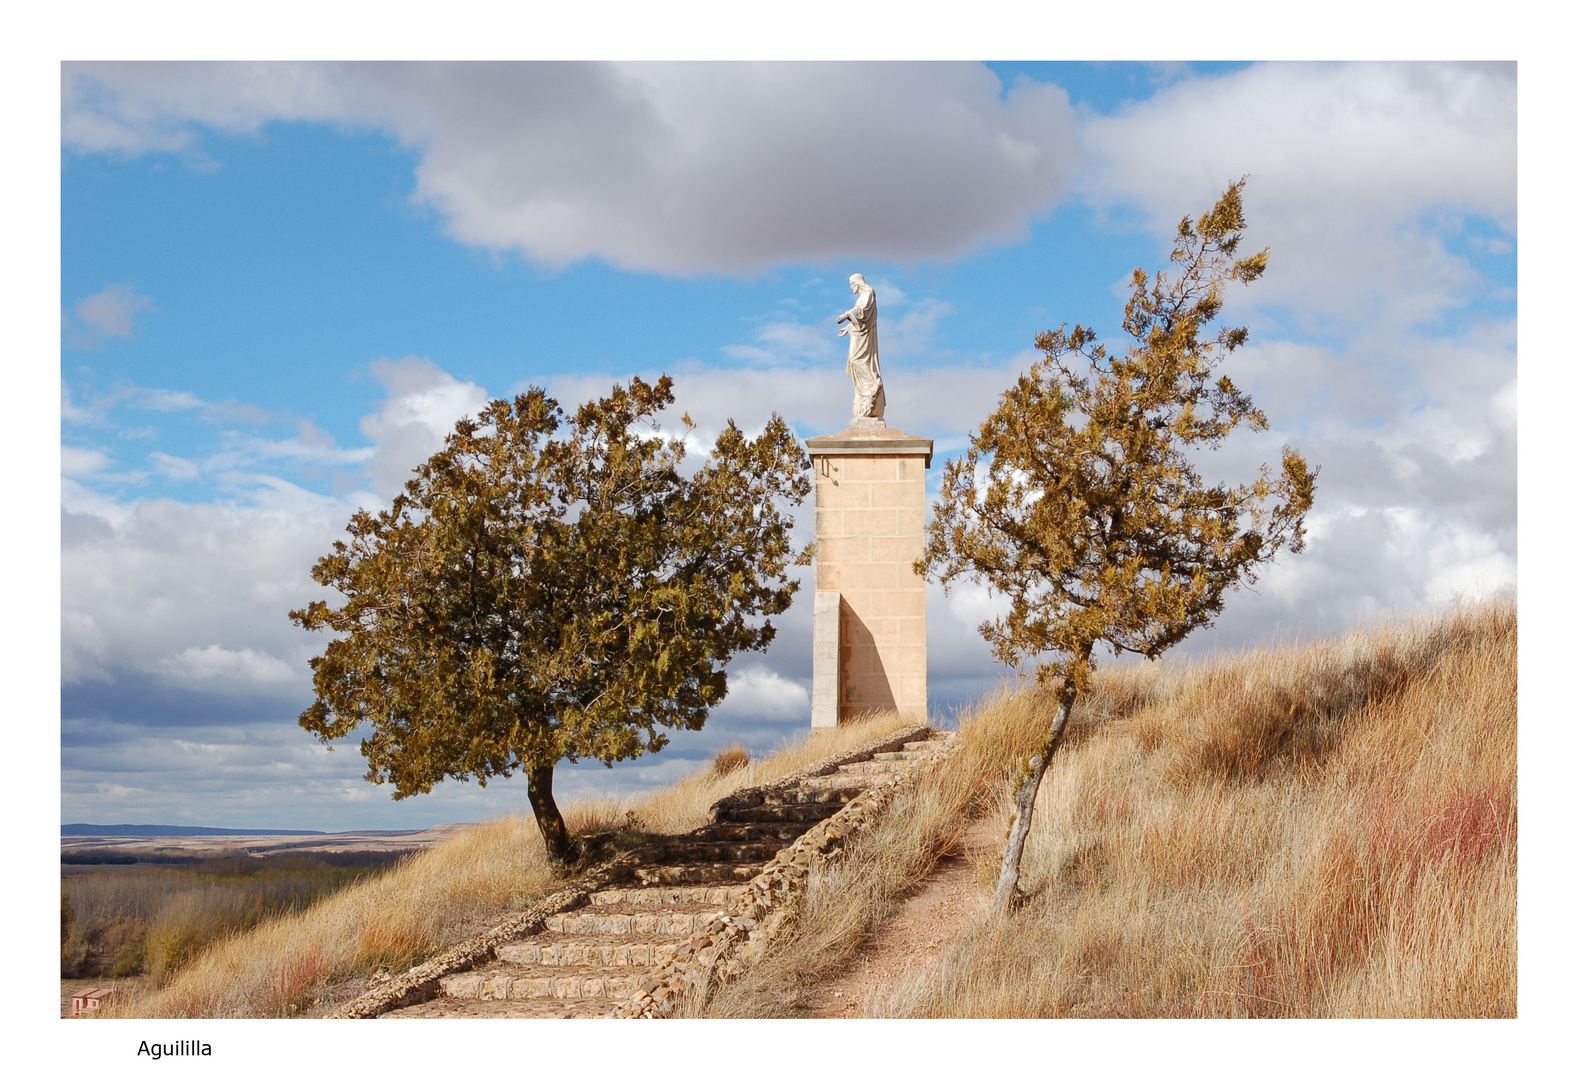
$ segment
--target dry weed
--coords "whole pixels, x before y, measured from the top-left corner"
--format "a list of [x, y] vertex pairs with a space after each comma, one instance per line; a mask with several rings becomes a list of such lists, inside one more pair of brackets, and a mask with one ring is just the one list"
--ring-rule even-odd
[[725, 775], [748, 765], [750, 761], [750, 757], [748, 749], [740, 743], [736, 743], [719, 750], [714, 754], [711, 767], [714, 773]]

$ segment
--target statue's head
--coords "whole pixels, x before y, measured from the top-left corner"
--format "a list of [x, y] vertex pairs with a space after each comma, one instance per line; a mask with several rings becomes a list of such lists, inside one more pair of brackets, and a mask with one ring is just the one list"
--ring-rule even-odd
[[853, 273], [849, 279], [850, 287], [852, 292], [871, 291], [871, 286], [868, 285], [862, 273]]

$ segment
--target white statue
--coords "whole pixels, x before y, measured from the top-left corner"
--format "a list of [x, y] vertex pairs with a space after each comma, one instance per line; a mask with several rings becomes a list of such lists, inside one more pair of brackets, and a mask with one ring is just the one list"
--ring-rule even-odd
[[874, 291], [859, 272], [849, 278], [851, 291], [857, 293], [858, 299], [852, 308], [837, 317], [837, 323], [848, 323], [838, 334], [849, 337], [849, 350], [846, 370], [855, 386], [852, 427], [885, 427], [885, 395], [879, 366], [877, 332], [877, 309]]

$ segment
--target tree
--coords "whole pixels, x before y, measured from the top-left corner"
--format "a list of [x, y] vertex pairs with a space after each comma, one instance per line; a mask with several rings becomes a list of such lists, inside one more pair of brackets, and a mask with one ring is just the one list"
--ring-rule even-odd
[[1078, 696], [1088, 689], [1097, 644], [1153, 659], [1221, 612], [1225, 591], [1250, 582], [1281, 547], [1302, 551], [1304, 517], [1312, 502], [1316, 472], [1292, 449], [1283, 447], [1280, 475], [1263, 466], [1254, 482], [1235, 486], [1203, 482], [1191, 452], [1218, 447], [1236, 426], [1265, 430], [1267, 419], [1226, 376], [1212, 378], [1215, 367], [1248, 339], [1245, 327], [1201, 336], [1219, 312], [1227, 283], [1254, 281], [1266, 268], [1268, 251], [1235, 259], [1244, 226], [1239, 181], [1196, 223], [1183, 218], [1171, 257], [1175, 275], [1135, 272], [1122, 326], [1134, 342], [1115, 357], [1082, 324], [1041, 334], [1034, 342], [1043, 355], [1011, 388], [972, 438], [967, 455], [948, 464], [918, 572], [934, 573], [947, 589], [958, 577], [982, 582], [1011, 602], [1007, 616], [983, 623], [979, 630], [1001, 662], [1012, 665], [1050, 653], [1037, 667], [1038, 684], [1055, 688], [1055, 713], [1012, 784], [1013, 814], [995, 899], [1001, 909], [1020, 901], [1018, 869], [1037, 794]]
[[688, 478], [680, 470], [685, 441], [658, 434], [654, 416], [673, 401], [671, 378], [650, 385], [638, 379], [566, 417], [556, 401], [537, 388], [459, 422], [441, 450], [420, 466], [388, 511], [355, 513], [342, 540], [313, 569], [314, 579], [345, 598], [338, 608], [319, 600], [289, 615], [300, 627], [340, 634], [312, 664], [316, 699], [299, 723], [325, 743], [366, 725], [372, 732], [360, 742], [371, 782], [394, 783], [396, 799], [428, 791], [444, 777], [478, 780], [525, 771], [529, 799], [552, 865], [563, 867], [578, 854], [552, 795], [553, 768], [561, 760], [595, 759], [609, 764], [663, 748], [666, 728], [698, 729], [729, 688], [724, 666], [737, 651], [764, 649], [775, 635], [769, 616], [785, 611], [797, 587], [786, 568], [809, 560], [791, 544], [786, 510], [809, 492], [808, 459], [778, 415], [752, 440], [729, 421], [707, 461]]

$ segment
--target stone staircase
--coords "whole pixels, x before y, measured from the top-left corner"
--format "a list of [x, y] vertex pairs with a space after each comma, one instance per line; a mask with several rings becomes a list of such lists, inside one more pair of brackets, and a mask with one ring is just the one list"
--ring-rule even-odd
[[837, 765], [837, 770], [735, 794], [713, 807], [715, 822], [682, 836], [660, 839], [636, 852], [631, 881], [590, 893], [581, 909], [548, 916], [540, 933], [495, 947], [493, 960], [464, 972], [442, 976], [437, 998], [384, 1013], [388, 1017], [608, 1017], [639, 990], [650, 989], [654, 970], [708, 946], [703, 926], [713, 916], [733, 909], [772, 857], [870, 787], [880, 784], [932, 755], [939, 744], [929, 737]]

